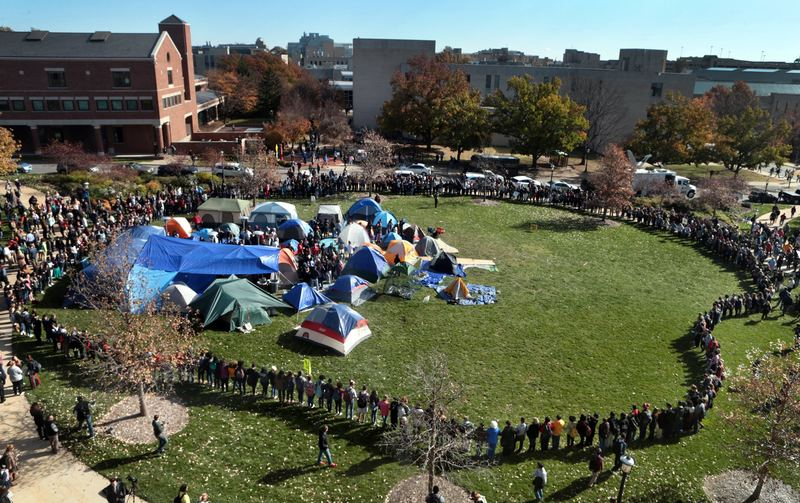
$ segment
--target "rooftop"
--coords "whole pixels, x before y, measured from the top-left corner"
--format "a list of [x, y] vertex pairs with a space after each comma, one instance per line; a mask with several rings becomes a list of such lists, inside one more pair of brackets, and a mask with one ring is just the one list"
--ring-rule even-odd
[[46, 58], [53, 59], [86, 58], [94, 59], [105, 58], [112, 59], [149, 58], [159, 39], [159, 33], [116, 33], [106, 32], [84, 33], [69, 33], [38, 31], [34, 32], [0, 32], [0, 58]]

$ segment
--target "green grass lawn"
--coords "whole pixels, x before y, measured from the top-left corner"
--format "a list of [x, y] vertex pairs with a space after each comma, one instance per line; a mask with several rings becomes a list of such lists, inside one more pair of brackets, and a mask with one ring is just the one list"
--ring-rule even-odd
[[[332, 355], [293, 338], [293, 329], [304, 316], [276, 316], [273, 323], [247, 335], [208, 330], [196, 344], [224, 357], [297, 370], [310, 357], [314, 371], [344, 381], [351, 378], [383, 394], [416, 396], [408, 381], [408, 368], [420, 357], [435, 350], [446, 354], [454, 377], [468, 389], [457, 414], [468, 414], [474, 422], [599, 412], [628, 410], [633, 403], [650, 402], [657, 406], [680, 399], [701, 371], [702, 359], [691, 347], [686, 334], [698, 312], [707, 309], [716, 296], [745, 288], [740, 276], [716, 263], [698, 249], [669, 235], [648, 233], [631, 225], [604, 226], [597, 219], [549, 208], [507, 204], [480, 207], [467, 198], [444, 199], [437, 210], [428, 197], [386, 198], [383, 206], [423, 227], [439, 225], [448, 229], [443, 239], [460, 249], [460, 256], [496, 260], [498, 273], [469, 269], [468, 282], [497, 286], [499, 302], [492, 306], [466, 307], [446, 305], [426, 289], [409, 301], [383, 296], [356, 309], [368, 319], [373, 335], [346, 358]], [[259, 399], [228, 396], [187, 385], [178, 393], [190, 406], [190, 426], [172, 439], [170, 454], [157, 460], [145, 455], [153, 446], [129, 447], [103, 437], [92, 443], [66, 441], [79, 457], [104, 474], [138, 474], [144, 496], [152, 502], [170, 500], [179, 482], [188, 482], [194, 493], [208, 491], [213, 501], [381, 501], [391, 487], [414, 470], [385, 458], [374, 448], [375, 432], [368, 427], [353, 428], [340, 419], [332, 421], [333, 454], [340, 467], [334, 472], [314, 468], [317, 426], [331, 419], [319, 411], [301, 412]], [[733, 466], [747, 466], [735, 444], [738, 433], [722, 422], [719, 411], [731, 406], [724, 391], [702, 434], [683, 438], [678, 445], [654, 445], [632, 451], [638, 465], [627, 489], [633, 500], [675, 501], [663, 491], [670, 486], [687, 501], [702, 500], [702, 476]], [[585, 454], [561, 452], [544, 457], [551, 477], [547, 492], [554, 501], [603, 501], [617, 490], [616, 477], [589, 491]], [[456, 474], [456, 479], [468, 488], [478, 488], [491, 502], [531, 500], [530, 477], [539, 453], [487, 470]], [[99, 397], [98, 409], [106, 408], [117, 398], [82, 387], [79, 370], [40, 350], [36, 352], [46, 370], [45, 385], [31, 394], [66, 419], [77, 391]], [[782, 319], [764, 322], [742, 319], [724, 322], [717, 332], [728, 368], [736, 368], [750, 348], [792, 336]], [[91, 312], [58, 310], [58, 318], [83, 326], [102, 327], [102, 318]], [[318, 206], [300, 202], [301, 217], [309, 218]], [[18, 341], [18, 353], [33, 350], [27, 341]], [[788, 482], [799, 486], [798, 474], [785, 474]]]
[[[733, 177], [734, 174], [721, 165], [704, 165], [696, 166], [692, 164], [679, 164], [675, 165], [667, 165], [666, 168], [674, 171], [679, 175], [689, 178], [694, 183], [703, 178], [707, 178], [710, 176]], [[758, 182], [765, 183], [769, 177], [763, 174], [750, 170], [742, 169], [738, 175], [739, 178], [746, 182]]]

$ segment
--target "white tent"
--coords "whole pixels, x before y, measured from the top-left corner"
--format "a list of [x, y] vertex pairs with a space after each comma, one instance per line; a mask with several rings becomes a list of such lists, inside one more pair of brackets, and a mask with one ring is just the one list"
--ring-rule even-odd
[[265, 202], [255, 207], [250, 213], [249, 222], [254, 225], [262, 228], [267, 227], [276, 227], [285, 220], [294, 219], [298, 218], [297, 210], [293, 204], [282, 202]]
[[197, 293], [185, 284], [180, 282], [171, 285], [164, 290], [163, 297], [164, 304], [171, 304], [177, 307], [181, 311], [186, 311], [189, 304], [197, 297]]
[[332, 220], [334, 224], [341, 223], [343, 222], [343, 218], [341, 208], [339, 205], [320, 205], [318, 212], [316, 217], [317, 221], [322, 222], [328, 220]]
[[346, 226], [339, 235], [339, 240], [346, 246], [349, 242], [353, 249], [370, 242], [369, 234], [367, 232], [362, 226], [356, 223], [353, 223]]

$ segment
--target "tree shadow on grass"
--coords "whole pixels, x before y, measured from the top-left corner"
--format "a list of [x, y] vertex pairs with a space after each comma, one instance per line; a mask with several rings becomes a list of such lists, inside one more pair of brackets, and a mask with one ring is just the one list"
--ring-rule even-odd
[[308, 464], [291, 468], [287, 468], [270, 471], [263, 476], [259, 481], [262, 484], [270, 486], [278, 485], [290, 479], [326, 468], [315, 464]]
[[34, 304], [34, 308], [42, 308], [61, 309], [64, 304], [64, 299], [66, 298], [68, 289], [70, 283], [68, 277], [64, 276], [50, 287], [46, 289], [41, 299]]
[[133, 463], [157, 457], [154, 451], [148, 451], [134, 456], [113, 458], [104, 460], [91, 466], [94, 471], [101, 471], [113, 470]]

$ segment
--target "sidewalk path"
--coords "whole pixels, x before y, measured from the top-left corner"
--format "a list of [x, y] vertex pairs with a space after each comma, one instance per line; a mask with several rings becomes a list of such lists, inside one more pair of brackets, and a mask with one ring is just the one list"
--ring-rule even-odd
[[[0, 441], [4, 447], [5, 443], [13, 443], [19, 451], [19, 482], [12, 489], [15, 501], [22, 502], [51, 503], [101, 503], [107, 500], [99, 494], [108, 484], [107, 480], [78, 460], [63, 447], [56, 455], [51, 454], [48, 441], [39, 440], [32, 418], [29, 413], [29, 403], [24, 395], [15, 397], [9, 384], [6, 390], [6, 402], [0, 405]], [[0, 312], [0, 353], [6, 363], [12, 354], [12, 326], [5, 305]], [[58, 423], [63, 430], [68, 420], [74, 422], [73, 418], [62, 418]], [[15, 274], [9, 274], [13, 283]]]

